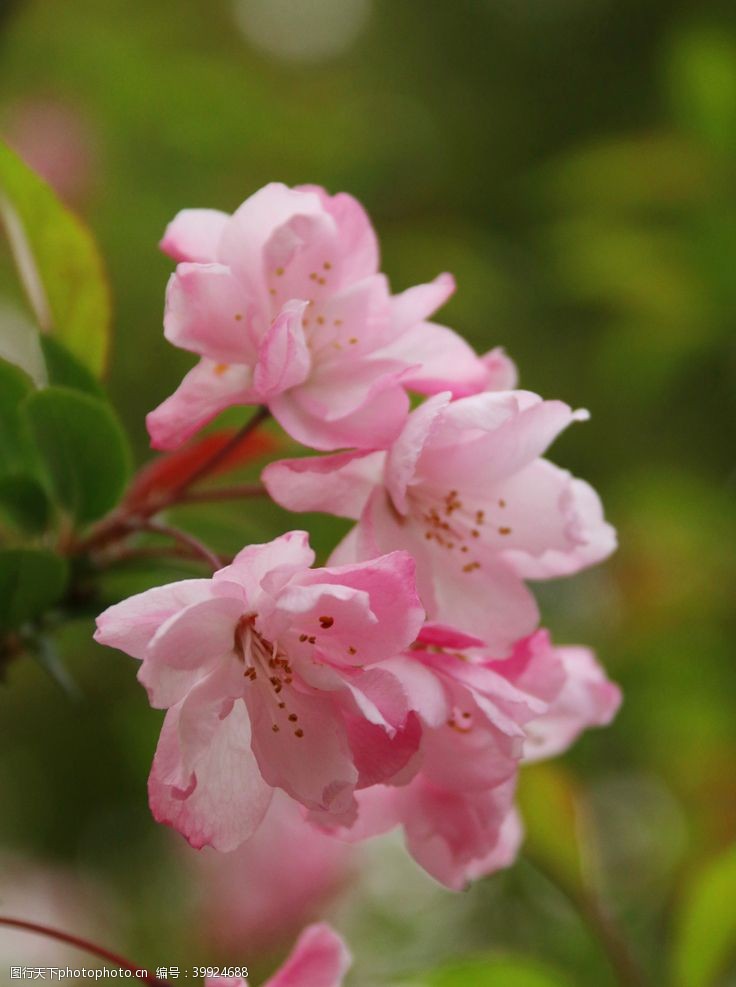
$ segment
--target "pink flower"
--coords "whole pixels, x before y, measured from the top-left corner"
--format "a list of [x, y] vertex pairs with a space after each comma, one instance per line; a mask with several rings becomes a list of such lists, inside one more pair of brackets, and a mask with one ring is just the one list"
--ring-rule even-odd
[[[410, 855], [433, 877], [454, 890], [462, 889], [469, 881], [512, 864], [522, 839], [522, 827], [514, 805], [514, 791], [521, 762], [563, 750], [585, 727], [609, 723], [621, 701], [617, 687], [608, 681], [588, 650], [552, 647], [547, 632], [541, 631], [519, 642], [506, 660], [489, 659], [487, 650], [463, 634], [427, 629], [409, 655], [432, 671], [441, 684], [445, 704], [419, 708], [424, 724], [419, 771], [402, 787], [377, 786], [359, 794], [360, 812], [356, 823], [339, 831], [341, 836], [352, 841], [403, 826]], [[570, 660], [570, 653], [584, 653], [585, 660]]]
[[488, 372], [469, 346], [452, 331], [425, 321], [455, 290], [449, 274], [392, 298], [385, 276], [378, 272], [378, 244], [370, 222], [360, 203], [345, 193], [329, 196], [322, 188], [307, 186], [292, 189], [274, 182], [248, 198], [232, 216], [214, 210], [198, 209], [181, 211], [167, 229], [161, 247], [179, 263], [168, 285], [164, 327], [167, 340], [202, 357], [174, 394], [148, 416], [148, 428], [155, 448], [174, 448], [228, 406], [265, 403], [286, 431], [300, 442], [318, 449], [385, 447], [401, 429], [408, 407], [405, 386], [429, 393], [448, 388], [460, 395], [484, 388]]
[[356, 850], [306, 822], [302, 808], [284, 793], [276, 790], [263, 822], [254, 836], [232, 853], [221, 853], [207, 848], [195, 854], [187, 848], [181, 863], [191, 868], [197, 895], [196, 927], [205, 931], [207, 942], [222, 953], [231, 954], [240, 949], [242, 955], [255, 955], [256, 950], [269, 951], [290, 940], [308, 920], [312, 920], [349, 885], [357, 870]]
[[[268, 808], [274, 788], [281, 788], [304, 806], [349, 822], [355, 810], [354, 789], [378, 782], [388, 782], [407, 765], [419, 744], [420, 726], [401, 674], [401, 660], [388, 662], [414, 640], [424, 617], [414, 586], [414, 562], [405, 552], [393, 553], [367, 563], [310, 570], [314, 557], [305, 532], [291, 532], [269, 543], [247, 547], [210, 579], [193, 579], [149, 590], [109, 608], [97, 620], [96, 641], [116, 647], [143, 661], [138, 674], [154, 707], [168, 708], [148, 785], [153, 816], [179, 830], [193, 846], [232, 850], [255, 832]], [[416, 675], [409, 683], [416, 690], [427, 688]]]
[[[351, 956], [345, 943], [329, 925], [322, 923], [310, 926], [302, 933], [288, 958], [270, 979], [264, 983], [262, 987], [340, 987], [344, 977], [351, 964]], [[205, 987], [249, 987], [250, 981], [237, 977], [210, 977], [205, 980]]]
[[546, 401], [525, 391], [488, 392], [451, 402], [447, 393], [434, 396], [410, 415], [403, 430], [387, 452], [349, 453], [277, 462], [268, 466], [262, 475], [270, 494], [279, 504], [295, 511], [321, 510], [360, 520], [332, 556], [333, 562], [367, 558], [398, 547], [409, 551], [416, 561], [419, 593], [431, 622], [456, 627], [479, 638], [496, 655], [506, 654], [515, 641], [531, 632], [539, 620], [535, 601], [522, 581], [571, 574], [606, 557], [615, 547], [615, 532], [604, 520], [599, 499], [590, 486], [539, 456], [569, 423], [587, 417], [558, 401]]

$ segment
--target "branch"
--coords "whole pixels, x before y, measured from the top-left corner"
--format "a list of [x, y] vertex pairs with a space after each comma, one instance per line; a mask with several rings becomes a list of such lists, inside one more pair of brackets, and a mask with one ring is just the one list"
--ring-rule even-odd
[[215, 571], [219, 570], [223, 564], [221, 559], [202, 542], [194, 536], [178, 528], [150, 520], [143, 520], [137, 525], [138, 529], [173, 539], [180, 545], [204, 560]]
[[0, 916], [0, 925], [44, 936], [67, 944], [96, 956], [109, 964], [129, 971], [134, 974], [137, 983], [144, 983], [154, 987], [173, 987], [168, 981], [160, 979], [122, 957], [106, 949], [84, 939], [41, 924], [10, 917]]

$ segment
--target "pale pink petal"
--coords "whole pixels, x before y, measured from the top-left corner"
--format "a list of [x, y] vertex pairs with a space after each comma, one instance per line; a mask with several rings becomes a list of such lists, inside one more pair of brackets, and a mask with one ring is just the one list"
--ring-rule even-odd
[[454, 277], [448, 273], [442, 273], [432, 282], [412, 287], [393, 297], [392, 302], [392, 316], [395, 338], [423, 322], [448, 300], [454, 292], [456, 287]]
[[164, 321], [164, 336], [174, 345], [218, 362], [251, 365], [255, 362], [258, 333], [252, 322], [258, 317], [253, 301], [228, 267], [220, 264], [201, 264], [181, 263], [171, 276], [167, 288]]
[[215, 583], [237, 583], [242, 587], [249, 607], [256, 608], [263, 593], [276, 594], [297, 573], [310, 567], [316, 558], [309, 544], [309, 536], [306, 531], [290, 531], [267, 543], [248, 545], [237, 554], [230, 565], [218, 571], [213, 578]]
[[491, 391], [504, 391], [517, 389], [518, 383], [518, 372], [515, 364], [502, 347], [497, 347], [480, 357], [486, 369], [487, 377], [485, 389]]
[[509, 867], [515, 862], [523, 840], [524, 832], [523, 825], [518, 812], [512, 808], [507, 814], [501, 826], [496, 844], [486, 856], [472, 860], [465, 868], [465, 877], [467, 881], [473, 881]]
[[453, 330], [430, 322], [422, 322], [401, 335], [384, 353], [398, 359], [403, 359], [412, 366], [403, 379], [404, 386], [410, 390], [429, 395], [449, 390], [456, 399], [484, 390], [488, 380], [488, 370], [469, 344]]
[[[285, 222], [275, 228], [263, 249], [263, 268], [270, 295], [275, 305], [280, 306], [289, 299], [298, 299], [312, 303], [316, 306], [339, 290], [342, 280], [342, 260], [338, 246], [336, 225], [332, 217], [323, 210], [313, 213], [296, 213]], [[315, 198], [307, 193], [300, 193], [304, 202]]]
[[247, 714], [242, 702], [237, 702], [227, 716], [218, 723], [208, 746], [196, 760], [188, 786], [182, 787], [182, 755], [179, 727], [180, 706], [173, 707], [166, 715], [149, 780], [149, 799], [152, 812], [156, 820], [176, 828], [196, 849], [208, 845], [225, 852], [235, 849], [256, 830], [267, 810], [273, 791], [264, 782], [250, 749], [250, 727]]
[[419, 768], [421, 757], [419, 752], [422, 730], [418, 717], [412, 712], [400, 728], [390, 733], [380, 726], [371, 723], [361, 716], [347, 718], [346, 725], [350, 746], [359, 775], [356, 787], [362, 789], [379, 784], [406, 784]]
[[253, 378], [254, 387], [262, 401], [266, 402], [283, 391], [303, 383], [309, 375], [311, 364], [302, 326], [302, 317], [306, 302], [287, 302], [271, 325], [261, 341]]
[[407, 510], [407, 488], [413, 483], [419, 459], [445, 409], [451, 401], [451, 395], [447, 391], [426, 401], [409, 416], [400, 434], [389, 450], [386, 463], [386, 486], [396, 508], [400, 513], [405, 514]]
[[163, 623], [150, 642], [147, 654], [149, 660], [183, 670], [195, 668], [210, 660], [228, 655], [233, 651], [235, 629], [240, 618], [246, 610], [243, 595], [223, 595], [192, 604], [175, 614]]
[[[299, 393], [299, 403], [309, 412], [324, 419], [328, 423], [345, 418], [360, 409], [372, 410], [370, 404], [402, 379], [406, 369], [405, 365], [399, 361], [368, 358], [321, 361]], [[401, 419], [396, 425], [395, 434], [403, 423]]]
[[226, 408], [236, 405], [257, 403], [252, 387], [252, 370], [247, 366], [219, 364], [203, 358], [184, 378], [176, 391], [145, 418], [152, 446], [157, 449], [172, 449], [179, 446]]
[[611, 722], [621, 704], [621, 692], [618, 686], [609, 680], [589, 649], [582, 647], [569, 646], [555, 648], [555, 653], [562, 663], [565, 675], [564, 685], [546, 713], [526, 726], [527, 739], [524, 750], [524, 760], [533, 761], [554, 756], [566, 750], [584, 730], [592, 726], [604, 726]]
[[[309, 304], [304, 323], [315, 362], [323, 364], [351, 362], [379, 350], [391, 339], [390, 294], [387, 280], [384, 275], [375, 275], [347, 286], [334, 294], [318, 293], [311, 289], [307, 292]], [[379, 355], [384, 358], [393, 359], [391, 355], [382, 351]]]
[[334, 455], [277, 461], [268, 465], [263, 472], [261, 478], [270, 496], [283, 507], [294, 512], [319, 511], [358, 520], [373, 488], [380, 482], [386, 453], [379, 451], [364, 453], [349, 452]]
[[349, 283], [371, 275], [377, 271], [379, 262], [379, 249], [376, 235], [365, 209], [354, 197], [347, 193], [338, 193], [331, 196], [322, 187], [310, 185], [302, 185], [297, 187], [299, 191], [311, 192], [318, 195], [323, 206], [336, 222], [339, 248], [342, 259], [342, 277], [345, 282]]
[[209, 263], [218, 260], [218, 245], [229, 216], [225, 213], [214, 209], [186, 209], [179, 212], [167, 227], [164, 236], [159, 245], [161, 250], [178, 262], [188, 262]]
[[344, 977], [352, 962], [351, 955], [344, 942], [327, 924], [322, 923], [308, 927], [301, 935], [289, 957], [276, 973], [262, 987], [341, 987]]

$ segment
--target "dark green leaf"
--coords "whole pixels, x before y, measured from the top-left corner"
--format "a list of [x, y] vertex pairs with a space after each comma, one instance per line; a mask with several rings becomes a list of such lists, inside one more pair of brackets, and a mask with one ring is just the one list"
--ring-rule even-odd
[[33, 477], [26, 475], [0, 476], [0, 513], [14, 526], [29, 534], [41, 533], [49, 525], [50, 507], [46, 494], [38, 481]]
[[129, 455], [126, 439], [117, 419], [107, 403], [83, 393], [60, 387], [50, 387], [27, 397], [24, 407], [31, 431], [38, 446], [54, 497], [80, 522], [88, 522], [100, 517], [116, 504], [124, 489], [129, 469]]
[[67, 347], [51, 336], [43, 335], [40, 340], [46, 366], [49, 384], [67, 387], [85, 392], [97, 397], [104, 398], [105, 394], [104, 390], [87, 366], [74, 356]]
[[65, 588], [67, 569], [64, 560], [48, 551], [25, 549], [9, 549], [0, 552], [0, 629], [5, 630], [17, 628], [27, 621], [40, 615], [60, 598]]
[[0, 358], [0, 475], [6, 475], [26, 470], [33, 462], [33, 452], [31, 443], [23, 426], [20, 405], [24, 398], [34, 389], [31, 380], [20, 369]]
[[0, 142], [0, 213], [28, 299], [41, 329], [54, 332], [94, 374], [99, 375], [104, 368], [108, 345], [110, 314], [109, 292], [102, 262], [90, 232], [56, 197], [53, 191], [7, 146]]

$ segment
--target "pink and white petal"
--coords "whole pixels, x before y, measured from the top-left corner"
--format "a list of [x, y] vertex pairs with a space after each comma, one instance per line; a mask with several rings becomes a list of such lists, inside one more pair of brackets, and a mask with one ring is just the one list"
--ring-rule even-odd
[[[337, 290], [341, 282], [341, 258], [337, 240], [337, 229], [333, 219], [325, 210], [314, 213], [296, 213], [282, 224], [276, 227], [263, 247], [263, 271], [273, 304], [279, 306], [289, 299], [299, 299], [313, 302], [316, 307]], [[303, 200], [312, 200], [312, 196], [304, 192]]]
[[359, 773], [357, 786], [360, 790], [380, 784], [392, 784], [405, 785], [416, 773], [420, 765], [421, 757], [419, 753], [422, 736], [422, 728], [417, 714], [411, 714], [401, 728], [391, 733], [361, 717], [346, 717], [346, 727], [355, 765]]
[[400, 430], [406, 418], [409, 407], [409, 401], [403, 388], [390, 378], [383, 378], [366, 399], [366, 404], [341, 418], [326, 419], [308, 408], [302, 399], [302, 387], [282, 394], [271, 400], [269, 406], [272, 413], [288, 434], [298, 441], [314, 449], [328, 451], [353, 447], [359, 449], [381, 449], [389, 446]]
[[309, 291], [310, 304], [305, 320], [311, 348], [317, 362], [328, 364], [334, 362], [342, 364], [346, 360], [353, 361], [382, 348], [391, 340], [390, 293], [385, 275], [374, 275], [342, 288], [337, 294], [312, 297], [316, 292]]
[[176, 582], [142, 592], [108, 608], [97, 617], [94, 638], [100, 644], [120, 649], [133, 657], [141, 660], [145, 658], [147, 648], [152, 638], [161, 625], [184, 608], [212, 597], [212, 585], [210, 579], [190, 579]]
[[[401, 380], [406, 371], [406, 365], [399, 361], [366, 357], [353, 359], [346, 356], [342, 359], [318, 363], [306, 384], [299, 391], [299, 402], [311, 413], [330, 422], [342, 419], [360, 409], [369, 408], [378, 396], [389, 390]], [[404, 421], [397, 423], [398, 428]]]
[[234, 364], [228, 366], [203, 358], [184, 378], [176, 391], [145, 418], [153, 449], [175, 449], [216, 417], [223, 410], [232, 406], [258, 403], [252, 389], [252, 371], [250, 367]]
[[329, 925], [320, 923], [308, 927], [299, 938], [291, 954], [277, 972], [265, 983], [262, 987], [341, 987], [344, 977], [352, 962], [352, 957], [345, 943]]
[[518, 385], [518, 371], [514, 362], [506, 353], [502, 347], [497, 347], [480, 357], [486, 369], [487, 377], [485, 389], [489, 391], [507, 391], [516, 389]]
[[186, 209], [179, 212], [169, 224], [159, 245], [161, 250], [178, 262], [212, 263], [218, 260], [218, 245], [226, 224], [230, 217], [227, 213], [212, 209]]
[[311, 192], [318, 195], [323, 207], [334, 219], [337, 227], [337, 235], [341, 258], [342, 284], [348, 284], [376, 273], [379, 263], [379, 247], [377, 237], [368, 215], [362, 205], [350, 194], [342, 192], [331, 196], [322, 187], [310, 185], [296, 186], [299, 191]]
[[396, 339], [427, 319], [450, 298], [456, 289], [455, 278], [447, 272], [439, 275], [431, 282], [412, 287], [392, 298], [392, 319], [394, 338]]
[[344, 654], [343, 647], [354, 647], [357, 654], [347, 660], [351, 663], [367, 664], [396, 656], [414, 641], [424, 621], [424, 610], [416, 591], [416, 562], [406, 551], [395, 551], [369, 561], [340, 567], [329, 567], [305, 573], [299, 580], [301, 586], [318, 592], [347, 588], [365, 594], [369, 610], [355, 614], [357, 619], [344, 627], [340, 627], [337, 619], [326, 629], [319, 630], [322, 616], [333, 616], [327, 611], [317, 613], [329, 600], [321, 601], [313, 608], [320, 645], [328, 646], [333, 639], [339, 642], [337, 651]]
[[[245, 697], [252, 723], [252, 748], [264, 779], [272, 786], [281, 788], [308, 809], [324, 810], [339, 817], [353, 805], [353, 791], [358, 777], [338, 707], [330, 696], [316, 692], [304, 693], [293, 687], [285, 687], [279, 694], [279, 701], [284, 703], [284, 709], [279, 708], [270, 685], [260, 677], [246, 688]], [[296, 721], [289, 721], [288, 716], [297, 716]]]
[[257, 334], [252, 324], [256, 313], [253, 301], [228, 267], [220, 264], [201, 264], [181, 263], [170, 277], [167, 288], [164, 321], [164, 335], [171, 344], [218, 362], [252, 365], [256, 359]]
[[592, 651], [584, 647], [569, 646], [554, 648], [556, 655], [561, 660], [566, 678], [564, 685], [546, 713], [526, 726], [527, 738], [524, 751], [524, 761], [534, 761], [554, 756], [566, 750], [585, 729], [594, 726], [605, 726], [612, 721], [621, 703], [621, 692], [618, 686], [609, 680], [596, 660]]
[[408, 330], [383, 352], [391, 357], [404, 360], [413, 367], [403, 378], [404, 386], [410, 390], [429, 395], [449, 390], [455, 398], [461, 398], [485, 390], [488, 379], [488, 372], [482, 361], [467, 342], [451, 329], [429, 322], [423, 322]]
[[[535, 553], [521, 547], [504, 552], [503, 557], [523, 579], [545, 579], [572, 574], [597, 563], [608, 557], [617, 547], [616, 531], [605, 519], [600, 498], [588, 483], [568, 475], [568, 481], [560, 496], [559, 513], [564, 521], [564, 532], [568, 542], [567, 548], [552, 544], [543, 551]], [[539, 463], [550, 467], [543, 459]]]
[[387, 489], [396, 508], [402, 515], [407, 513], [407, 490], [414, 482], [419, 460], [451, 399], [450, 392], [444, 392], [431, 398], [415, 410], [408, 418], [401, 432], [389, 450], [386, 459], [385, 480]]
[[[438, 729], [426, 731], [422, 745], [423, 756], [422, 775], [428, 782], [439, 789], [466, 793], [479, 792], [495, 786], [515, 776], [523, 754], [524, 732], [519, 729], [516, 735], [509, 735], [489, 724], [470, 695], [455, 690], [452, 727], [448, 724]], [[469, 713], [469, 719], [462, 719], [465, 713]]]
[[465, 876], [467, 881], [473, 881], [511, 866], [517, 858], [524, 836], [524, 830], [520, 815], [513, 807], [507, 814], [501, 826], [496, 844], [485, 857], [475, 859], [468, 864], [465, 869]]
[[374, 486], [380, 483], [385, 457], [384, 451], [370, 452], [349, 452], [328, 456], [312, 457], [279, 461], [269, 464], [262, 473], [261, 479], [273, 500], [286, 509], [297, 512], [318, 511], [358, 520]]
[[242, 587], [248, 606], [256, 610], [263, 592], [273, 596], [297, 573], [310, 568], [316, 557], [309, 545], [309, 535], [306, 531], [292, 530], [267, 543], [248, 545], [235, 556], [232, 563], [215, 573], [213, 579], [215, 583], [235, 583]]
[[163, 623], [151, 640], [147, 652], [147, 658], [152, 662], [164, 664], [177, 669], [194, 669], [233, 652], [235, 631], [239, 620], [246, 610], [243, 596], [228, 596], [222, 595], [191, 604], [175, 614]]
[[250, 725], [243, 702], [236, 702], [229, 714], [218, 723], [207, 749], [201, 753], [188, 786], [181, 787], [183, 769], [181, 743], [179, 733], [180, 706], [173, 707], [166, 715], [148, 783], [150, 807], [155, 819], [176, 829], [197, 849], [210, 845], [224, 853], [233, 850], [253, 834], [264, 817], [272, 796], [272, 789], [263, 781], [250, 748]]
[[376, 668], [389, 673], [397, 679], [404, 691], [406, 707], [416, 712], [424, 724], [429, 727], [438, 727], [447, 721], [449, 709], [448, 698], [438, 676], [413, 656], [411, 651], [382, 663]]
[[291, 301], [286, 303], [265, 334], [259, 347], [253, 378], [254, 387], [261, 401], [266, 402], [283, 391], [303, 383], [310, 373], [311, 359], [306, 343], [302, 326], [302, 318], [307, 302]]
[[456, 565], [449, 565], [448, 553], [438, 550], [432, 553], [432, 570], [435, 600], [434, 612], [429, 612], [429, 621], [454, 626], [471, 635], [484, 639], [490, 653], [502, 657], [509, 653], [515, 642], [534, 631], [539, 621], [539, 612], [534, 598], [517, 575], [502, 563], [487, 559], [479, 563], [479, 567], [468, 572], [461, 560], [468, 556], [458, 556]]

